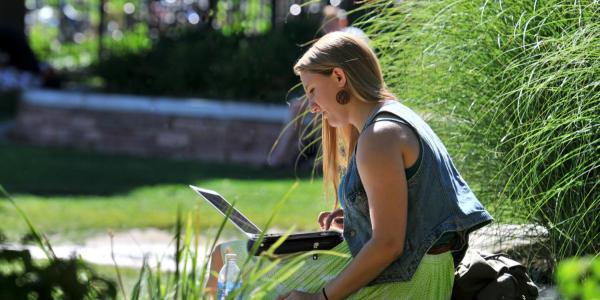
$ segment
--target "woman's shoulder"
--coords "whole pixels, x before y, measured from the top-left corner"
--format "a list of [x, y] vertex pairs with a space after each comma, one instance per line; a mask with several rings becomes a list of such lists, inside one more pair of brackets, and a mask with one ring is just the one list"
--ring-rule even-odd
[[399, 144], [415, 142], [417, 141], [417, 135], [409, 123], [394, 113], [386, 111], [382, 111], [374, 117], [370, 124], [365, 127], [361, 133], [358, 140], [359, 146], [362, 144], [369, 144], [387, 146], [391, 144]]
[[374, 118], [374, 122], [365, 128], [359, 137], [356, 154], [358, 161], [367, 161], [390, 160], [394, 157], [404, 157], [403, 161], [410, 163], [419, 155], [419, 140], [417, 135], [413, 129], [406, 123], [396, 121], [387, 113], [383, 113]]
[[380, 119], [376, 118], [375, 122], [365, 128], [358, 138], [358, 150], [360, 154], [361, 150], [377, 152], [394, 151], [399, 148], [409, 147], [416, 144], [418, 147], [418, 139], [416, 134], [408, 124], [393, 121], [386, 118], [383, 114]]

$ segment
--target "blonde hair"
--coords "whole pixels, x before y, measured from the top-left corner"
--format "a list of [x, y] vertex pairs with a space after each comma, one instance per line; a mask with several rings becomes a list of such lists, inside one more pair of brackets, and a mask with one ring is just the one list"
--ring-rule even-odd
[[[333, 32], [325, 35], [312, 45], [294, 66], [294, 72], [298, 75], [303, 72], [308, 72], [330, 76], [334, 68], [341, 68], [346, 76], [346, 90], [357, 100], [367, 102], [376, 102], [388, 99], [395, 99], [394, 95], [386, 89], [379, 62], [375, 54], [365, 41], [351, 33], [339, 32]], [[359, 131], [351, 125], [341, 128], [332, 127], [326, 120], [322, 118], [322, 140], [323, 174], [324, 187], [326, 194], [332, 186], [336, 194], [334, 208], [338, 206], [339, 201], [338, 188], [341, 175], [346, 169], [358, 140]]]

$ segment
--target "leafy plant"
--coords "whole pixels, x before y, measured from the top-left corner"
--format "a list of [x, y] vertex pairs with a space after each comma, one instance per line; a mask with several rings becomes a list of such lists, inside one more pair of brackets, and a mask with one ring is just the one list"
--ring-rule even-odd
[[314, 39], [317, 27], [316, 22], [291, 21], [280, 28], [274, 29], [263, 35], [251, 36], [240, 34], [225, 35], [220, 32], [210, 30], [202, 31], [189, 31], [162, 37], [148, 51], [112, 52], [94, 67], [95, 73], [104, 79], [106, 90], [110, 92], [160, 95], [205, 97], [209, 98], [284, 103], [288, 89], [297, 83], [297, 78], [292, 71], [293, 62], [300, 56], [302, 49], [299, 45]]
[[38, 265], [34, 263], [28, 251], [24, 250], [20, 251], [16, 250], [2, 249], [0, 253], [0, 298], [8, 300], [19, 299], [116, 299], [116, 291], [114, 283], [97, 275], [95, 271], [83, 262], [75, 258], [69, 259], [54, 259], [45, 264]]
[[596, 257], [581, 257], [583, 258], [574, 257], [561, 261], [558, 265], [556, 273], [556, 279], [561, 295], [566, 299], [580, 299], [585, 300], [600, 299], [600, 258]]
[[95, 271], [79, 259], [73, 258], [65, 260], [57, 258], [46, 238], [37, 231], [31, 222], [0, 184], [0, 194], [11, 202], [28, 225], [31, 233], [38, 245], [44, 252], [48, 259], [47, 264], [35, 264], [28, 250], [20, 250], [0, 249], [0, 299], [10, 300], [17, 299], [116, 299], [116, 285], [111, 281], [97, 275]]

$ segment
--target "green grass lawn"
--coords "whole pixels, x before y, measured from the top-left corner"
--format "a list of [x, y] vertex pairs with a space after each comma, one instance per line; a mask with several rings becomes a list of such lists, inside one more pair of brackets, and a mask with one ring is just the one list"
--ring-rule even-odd
[[[216, 227], [223, 218], [187, 187], [189, 183], [216, 190], [230, 200], [260, 226], [270, 217], [272, 208], [298, 179], [299, 185], [287, 202], [286, 210], [274, 219], [274, 226], [279, 228], [316, 229], [316, 217], [318, 212], [331, 207], [332, 202], [323, 199], [320, 177], [311, 181], [308, 171], [298, 175], [291, 171], [242, 166], [151, 158], [138, 158], [127, 156], [103, 155], [60, 149], [53, 149], [2, 143], [0, 147], [0, 182], [13, 197], [38, 229], [47, 234], [59, 234], [75, 240], [95, 231], [118, 230], [140, 227], [172, 228], [175, 224], [177, 207], [181, 207], [183, 212], [199, 211], [201, 229]], [[27, 233], [26, 225], [9, 202], [2, 200], [0, 204], [0, 230], [12, 241]]]

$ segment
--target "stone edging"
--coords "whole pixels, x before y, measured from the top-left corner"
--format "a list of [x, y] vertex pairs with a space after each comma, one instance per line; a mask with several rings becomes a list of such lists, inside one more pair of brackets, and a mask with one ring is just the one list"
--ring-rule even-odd
[[161, 97], [145, 97], [122, 95], [42, 90], [30, 90], [23, 92], [14, 130], [11, 135], [14, 140], [45, 146], [69, 147], [106, 153], [116, 153], [147, 156], [160, 156], [187, 159], [195, 159], [222, 162], [248, 163], [254, 165], [265, 165], [271, 148], [286, 122], [289, 112], [285, 105], [266, 105], [226, 101], [222, 102], [203, 99], [176, 99]]

